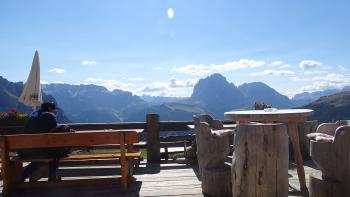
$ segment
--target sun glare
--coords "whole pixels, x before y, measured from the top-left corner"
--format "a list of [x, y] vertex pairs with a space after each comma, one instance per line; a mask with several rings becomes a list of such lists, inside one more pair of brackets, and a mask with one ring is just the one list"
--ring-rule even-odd
[[168, 18], [171, 19], [174, 17], [174, 10], [171, 8], [170, 7], [167, 11]]

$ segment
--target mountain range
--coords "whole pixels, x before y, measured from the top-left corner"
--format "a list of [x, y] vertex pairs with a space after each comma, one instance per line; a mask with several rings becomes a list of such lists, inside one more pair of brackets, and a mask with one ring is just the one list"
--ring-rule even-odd
[[[290, 108], [299, 106], [308, 99], [317, 97], [317, 93], [306, 93], [298, 95], [291, 100], [267, 85], [261, 82], [246, 83], [236, 87], [233, 83], [228, 82], [226, 78], [220, 74], [214, 74], [203, 79], [200, 79], [194, 87], [192, 95], [188, 98], [139, 96], [134, 95], [130, 92], [120, 90], [108, 91], [105, 87], [94, 85], [47, 84], [42, 86], [44, 100], [53, 99], [63, 111], [64, 121], [79, 122], [110, 122], [133, 121], [145, 121], [146, 114], [153, 113], [159, 114], [161, 120], [190, 120], [193, 115], [206, 113], [210, 114], [219, 119], [224, 119], [224, 112], [231, 110], [246, 109], [251, 109], [254, 102], [264, 102], [278, 108]], [[17, 100], [23, 88], [23, 82], [14, 83], [0, 77], [0, 111], [6, 111], [13, 107], [19, 110], [27, 113], [33, 110], [21, 104]], [[305, 107], [311, 108], [315, 106], [306, 105]]]
[[298, 94], [297, 94], [292, 98], [292, 102], [297, 106], [302, 106], [310, 103], [317, 100], [321, 97], [323, 96], [327, 96], [338, 93], [343, 92], [350, 91], [350, 86], [346, 86], [341, 89], [329, 89], [321, 91], [309, 92], [305, 92]]
[[[20, 96], [24, 86], [25, 85], [21, 82], [11, 82], [4, 78], [0, 76], [0, 111], [3, 112], [7, 112], [11, 110], [11, 109], [15, 109], [20, 112], [29, 114], [33, 112], [32, 108], [24, 105], [18, 101], [19, 96]], [[63, 108], [58, 107], [58, 117], [57, 115], [58, 122], [67, 123], [67, 122], [71, 122], [65, 114], [65, 112], [61, 109]], [[52, 102], [57, 103], [57, 102], [53, 96], [45, 93], [44, 91], [43, 94], [43, 100], [46, 102]]]
[[64, 109], [69, 118], [73, 122], [80, 122], [84, 123], [91, 122], [119, 122], [124, 120], [120, 113], [124, 108], [128, 108], [134, 105], [144, 105], [147, 103], [138, 97], [133, 95], [129, 92], [119, 90], [109, 91], [104, 87], [100, 86], [92, 85], [80, 85], [58, 84], [51, 84], [47, 85], [43, 85], [42, 90], [46, 93], [54, 96], [62, 109]]
[[334, 122], [338, 120], [350, 120], [350, 91], [346, 91], [346, 92], [337, 93], [332, 95], [327, 96], [323, 96], [319, 99], [309, 104], [302, 107], [302, 108], [306, 108], [313, 109], [314, 113], [312, 117], [311, 118], [319, 121], [320, 122]]
[[188, 104], [197, 105], [202, 108], [210, 114], [219, 119], [224, 119], [224, 112], [231, 110], [244, 109], [251, 109], [254, 102], [263, 102], [268, 103], [275, 107], [282, 108], [289, 108], [293, 106], [293, 104], [287, 96], [282, 95], [275, 90], [264, 83], [260, 82], [247, 83], [237, 87], [233, 83], [229, 83], [226, 78], [219, 74], [214, 74], [206, 78], [199, 80], [197, 84], [194, 87], [193, 92], [191, 96], [188, 100]]

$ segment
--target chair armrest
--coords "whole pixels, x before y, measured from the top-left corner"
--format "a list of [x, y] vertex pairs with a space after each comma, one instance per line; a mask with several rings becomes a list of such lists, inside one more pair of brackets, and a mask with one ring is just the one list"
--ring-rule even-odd
[[350, 126], [341, 126], [336, 129], [335, 134], [334, 143], [339, 143], [339, 141], [344, 141], [345, 144], [346, 142], [346, 144], [350, 143]]
[[221, 121], [219, 120], [214, 119], [210, 124], [210, 128], [211, 127], [214, 129], [223, 129], [223, 125]]
[[323, 123], [321, 124], [317, 127], [317, 128], [316, 132], [319, 133], [323, 133], [331, 135], [334, 135], [335, 133], [336, 128], [337, 130], [338, 124], [334, 123]]

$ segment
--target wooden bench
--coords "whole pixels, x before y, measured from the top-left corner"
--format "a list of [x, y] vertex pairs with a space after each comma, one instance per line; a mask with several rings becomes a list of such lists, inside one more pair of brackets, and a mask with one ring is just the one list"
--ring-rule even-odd
[[[11, 196], [11, 193], [18, 188], [36, 187], [38, 185], [54, 185], [58, 184], [63, 185], [74, 185], [73, 181], [80, 185], [86, 183], [97, 183], [97, 179], [91, 180], [86, 179], [74, 180], [69, 180], [50, 182], [46, 182], [42, 181], [33, 183], [27, 182], [22, 182], [17, 179], [20, 175], [23, 162], [36, 162], [34, 161], [49, 162], [54, 158], [44, 157], [34, 157], [30, 158], [10, 157], [8, 153], [20, 149], [45, 148], [78, 147], [87, 147], [103, 145], [114, 145], [119, 144], [120, 146], [119, 152], [102, 154], [94, 154], [72, 155], [60, 158], [60, 161], [78, 161], [104, 159], [118, 159], [120, 162], [120, 169], [121, 173], [120, 182], [121, 189], [123, 192], [127, 192], [127, 181], [132, 179], [129, 169], [133, 165], [129, 165], [134, 159], [140, 157], [141, 153], [136, 151], [131, 152], [126, 148], [127, 144], [139, 143], [138, 134], [135, 130], [111, 130], [106, 131], [95, 131], [67, 133], [26, 134], [0, 136], [1, 161], [2, 165], [1, 173], [3, 181], [3, 197]], [[104, 178], [104, 180], [101, 179], [101, 183], [116, 182], [117, 178], [112, 180]]]
[[171, 136], [161, 137], [160, 139], [161, 157], [164, 157], [167, 161], [169, 158], [169, 153], [178, 153], [183, 152], [185, 157], [186, 157], [187, 149], [188, 146], [191, 145], [195, 137], [192, 135], [187, 135], [183, 136]]

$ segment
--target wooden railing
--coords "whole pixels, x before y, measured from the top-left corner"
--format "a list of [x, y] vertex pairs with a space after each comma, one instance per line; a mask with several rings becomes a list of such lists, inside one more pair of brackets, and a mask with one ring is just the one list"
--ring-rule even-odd
[[[158, 114], [146, 114], [146, 122], [133, 122], [111, 123], [73, 123], [67, 124], [73, 129], [78, 130], [91, 130], [114, 129], [144, 129], [146, 137], [147, 158], [147, 162], [151, 163], [155, 163], [160, 162], [160, 150], [161, 146], [160, 141], [160, 132], [171, 131], [191, 131], [187, 125], [193, 124], [193, 121], [160, 121], [160, 118]], [[14, 134], [23, 133], [23, 126], [2, 128], [0, 124], [0, 134]], [[232, 124], [232, 122], [228, 121], [223, 121], [223, 123]], [[176, 140], [176, 138], [172, 138], [171, 140]]]

